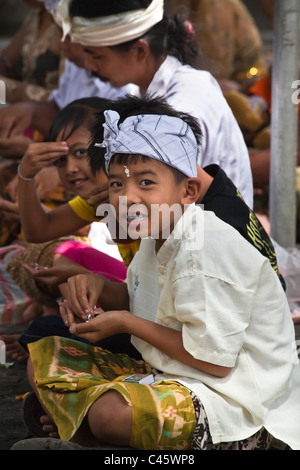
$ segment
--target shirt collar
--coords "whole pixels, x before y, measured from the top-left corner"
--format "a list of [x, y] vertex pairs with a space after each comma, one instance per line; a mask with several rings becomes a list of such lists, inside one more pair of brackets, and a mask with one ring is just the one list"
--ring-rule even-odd
[[[194, 203], [187, 206], [183, 214], [176, 224], [173, 230], [169, 236], [165, 241], [159, 250], [157, 254], [157, 259], [160, 265], [167, 266], [172, 257], [172, 255], [178, 244], [184, 243], [187, 241], [195, 241], [196, 236], [195, 229], [196, 224], [195, 223], [198, 211], [202, 211], [201, 207]], [[189, 249], [189, 244], [186, 244], [186, 249]]]
[[182, 65], [178, 59], [172, 56], [168, 55], [160, 67], [156, 72], [147, 90], [147, 94], [154, 95], [154, 94], [162, 96], [166, 95], [169, 89], [169, 83], [174, 74], [181, 65]]

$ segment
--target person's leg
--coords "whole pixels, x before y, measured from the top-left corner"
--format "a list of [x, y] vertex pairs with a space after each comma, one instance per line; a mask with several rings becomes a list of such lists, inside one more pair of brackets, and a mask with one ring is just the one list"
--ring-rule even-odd
[[3, 341], [5, 345], [5, 349], [7, 357], [10, 357], [16, 361], [21, 362], [26, 362], [28, 357], [28, 353], [24, 349], [19, 342], [20, 334], [8, 334], [10, 335], [3, 334], [5, 335], [0, 335], [0, 341]]
[[122, 396], [116, 391], [112, 390], [105, 393], [92, 404], [87, 416], [87, 420], [89, 428], [94, 437], [100, 441], [115, 445], [128, 446], [130, 441], [132, 421], [132, 408], [126, 402]]
[[[117, 391], [112, 390], [105, 393], [94, 402], [88, 412], [87, 417], [82, 424], [72, 441], [83, 445], [87, 444], [92, 445], [107, 443], [115, 445], [127, 446], [130, 440], [131, 434], [132, 416], [132, 412], [131, 408]], [[45, 407], [43, 403], [39, 400], [46, 414], [41, 417], [41, 423], [45, 432], [48, 432], [50, 437], [58, 437], [53, 424], [53, 420], [49, 412]], [[31, 386], [38, 399], [39, 397], [34, 377], [34, 372], [30, 356], [27, 365], [27, 369], [28, 379]]]

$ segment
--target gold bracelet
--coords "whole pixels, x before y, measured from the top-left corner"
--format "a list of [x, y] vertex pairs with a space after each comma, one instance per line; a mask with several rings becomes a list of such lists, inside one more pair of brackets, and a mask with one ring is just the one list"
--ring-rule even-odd
[[23, 180], [28, 182], [33, 180], [35, 178], [27, 178], [23, 176], [20, 172], [20, 163], [17, 168], [17, 172], [19, 177]]

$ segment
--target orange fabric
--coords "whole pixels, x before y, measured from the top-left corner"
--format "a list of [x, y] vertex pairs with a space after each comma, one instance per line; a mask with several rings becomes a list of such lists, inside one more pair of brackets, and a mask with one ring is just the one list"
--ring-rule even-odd
[[[267, 104], [268, 106], [269, 113], [271, 114], [271, 82], [269, 74], [267, 74], [261, 78], [256, 82], [249, 88], [248, 93], [250, 95], [257, 95], [263, 98]], [[298, 106], [298, 120], [300, 123], [300, 103]]]
[[271, 114], [271, 84], [269, 75], [267, 74], [254, 83], [248, 90], [248, 94], [253, 95], [257, 95], [263, 98], [267, 104], [268, 106], [269, 111]]

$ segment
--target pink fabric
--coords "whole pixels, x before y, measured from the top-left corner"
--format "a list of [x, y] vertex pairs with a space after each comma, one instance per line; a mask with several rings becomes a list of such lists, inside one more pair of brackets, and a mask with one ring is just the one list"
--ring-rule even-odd
[[74, 240], [70, 240], [61, 244], [54, 252], [62, 255], [74, 262], [83, 266], [87, 269], [94, 273], [103, 275], [108, 279], [117, 282], [123, 282], [126, 277], [127, 270], [124, 263], [82, 242]]

